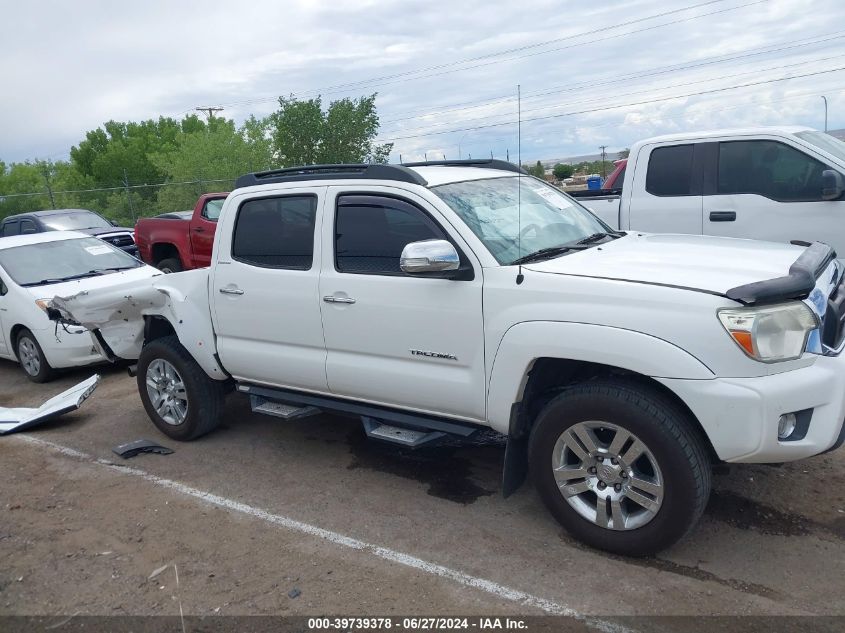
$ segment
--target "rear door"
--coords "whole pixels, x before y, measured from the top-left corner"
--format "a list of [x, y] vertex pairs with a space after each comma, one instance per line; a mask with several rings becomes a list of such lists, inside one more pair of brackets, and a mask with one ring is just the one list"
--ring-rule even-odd
[[205, 201], [200, 214], [193, 215], [189, 224], [191, 248], [193, 260], [193, 267], [202, 268], [210, 265], [215, 232], [218, 218], [225, 199], [213, 199]]
[[827, 201], [822, 199], [822, 172], [830, 167], [799, 149], [777, 139], [756, 139], [723, 141], [715, 144], [713, 178], [706, 179], [703, 212], [704, 229], [706, 234], [782, 242], [794, 240], [810, 241], [819, 240], [829, 243], [841, 254], [845, 252], [845, 236], [841, 229], [845, 204], [841, 201]]
[[702, 234], [702, 206], [700, 156], [696, 157], [696, 145], [692, 143], [659, 146], [648, 145], [641, 148], [634, 164], [635, 171], [631, 180], [629, 206], [630, 229], [660, 233]]
[[[323, 234], [323, 261], [319, 291], [327, 352], [327, 380], [333, 395], [474, 420], [485, 419], [485, 377], [482, 305], [482, 269], [467, 245], [427, 201], [409, 192], [388, 187], [349, 187], [329, 187]], [[473, 268], [472, 279], [455, 280], [405, 276], [399, 266], [399, 256], [407, 243], [430, 239], [448, 239]]]
[[323, 392], [327, 391], [325, 368], [326, 351], [323, 337], [318, 290], [320, 259], [319, 230], [324, 189], [302, 188], [234, 198], [233, 210], [223, 217], [210, 290], [218, 352], [223, 365], [235, 378], [249, 382]]

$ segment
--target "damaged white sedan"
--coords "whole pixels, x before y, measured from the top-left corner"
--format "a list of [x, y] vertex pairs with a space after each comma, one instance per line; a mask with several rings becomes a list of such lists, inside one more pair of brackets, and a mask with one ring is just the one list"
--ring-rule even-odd
[[95, 364], [106, 360], [94, 343], [88, 329], [74, 325], [57, 326], [46, 317], [47, 300], [56, 295], [73, 294], [103, 288], [123, 282], [135, 282], [161, 273], [119, 249], [99, 239], [80, 233], [65, 231], [50, 232], [0, 238], [0, 357], [18, 361], [27, 376], [33, 382], [45, 382], [54, 377], [56, 369]]

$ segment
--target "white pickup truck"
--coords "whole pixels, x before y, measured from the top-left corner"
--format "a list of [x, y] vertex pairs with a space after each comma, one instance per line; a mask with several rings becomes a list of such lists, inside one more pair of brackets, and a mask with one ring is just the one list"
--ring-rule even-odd
[[630, 555], [650, 554], [676, 541], [696, 523], [708, 500], [713, 462], [780, 462], [813, 456], [842, 445], [845, 410], [845, 286], [843, 268], [831, 248], [818, 242], [809, 247], [709, 237], [615, 232], [555, 188], [502, 161], [466, 161], [440, 164], [331, 166], [284, 169], [242, 176], [222, 208], [210, 267], [51, 301], [50, 317], [88, 327], [107, 356], [137, 360], [138, 391], [149, 417], [164, 434], [179, 440], [195, 439], [219, 425], [225, 393], [233, 388], [250, 397], [255, 411], [290, 419], [328, 410], [361, 416], [369, 436], [411, 447], [491, 429], [507, 435], [503, 492], [514, 492], [530, 467], [535, 485], [555, 518], [570, 532], [592, 546]]
[[768, 127], [666, 135], [638, 142], [631, 149], [622, 181], [621, 192], [576, 192], [572, 194], [613, 228], [664, 233], [700, 234], [785, 242], [822, 240], [832, 245], [841, 256], [845, 256], [845, 143], [825, 133], [802, 127]]

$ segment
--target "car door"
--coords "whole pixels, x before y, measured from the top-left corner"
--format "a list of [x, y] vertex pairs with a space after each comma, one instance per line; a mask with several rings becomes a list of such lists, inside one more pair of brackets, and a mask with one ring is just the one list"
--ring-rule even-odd
[[[326, 370], [330, 392], [339, 396], [473, 420], [485, 418], [484, 348], [482, 311], [482, 269], [465, 243], [428, 202], [404, 190], [387, 187], [349, 187], [329, 187], [323, 233], [323, 260], [320, 282], [321, 307], [327, 353]], [[457, 248], [463, 262], [472, 268], [471, 278], [459, 280], [412, 277], [400, 271], [399, 256], [407, 243], [429, 239], [449, 239]]]
[[312, 189], [294, 189], [256, 197], [235, 197], [236, 209], [225, 217], [210, 288], [218, 352], [223, 365], [236, 379], [255, 383], [326, 392], [327, 388], [325, 369], [326, 352], [323, 337], [318, 290], [320, 243], [318, 239], [323, 188], [319, 195]]
[[696, 145], [691, 143], [677, 145], [647, 146], [641, 148], [635, 162], [629, 204], [629, 220], [631, 229], [650, 232], [665, 233], [702, 234], [701, 211], [702, 207], [701, 184], [701, 173], [696, 155]]
[[845, 215], [845, 204], [841, 201], [827, 201], [822, 198], [822, 171], [832, 168], [797, 148], [774, 139], [725, 140], [718, 143], [718, 152], [715, 156], [714, 176], [705, 186], [703, 217], [705, 234], [783, 242], [795, 240], [808, 241], [820, 240], [831, 244], [840, 253], [845, 253], [845, 236], [841, 229], [842, 219]]
[[193, 267], [203, 268], [210, 265], [216, 226], [223, 203], [225, 199], [213, 199], [205, 201], [199, 217], [193, 215], [190, 222], [190, 238], [193, 261]]

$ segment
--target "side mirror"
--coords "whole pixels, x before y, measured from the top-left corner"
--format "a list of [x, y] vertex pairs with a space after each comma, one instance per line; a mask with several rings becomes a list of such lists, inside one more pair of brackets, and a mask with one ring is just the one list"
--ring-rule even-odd
[[119, 226], [117, 221], [113, 220], [109, 220], [109, 222], [112, 226], [116, 227]]
[[825, 200], [836, 200], [840, 198], [845, 190], [845, 179], [838, 171], [829, 169], [822, 172], [822, 198]]
[[446, 240], [434, 239], [409, 243], [405, 246], [400, 257], [400, 267], [406, 274], [414, 276], [449, 277], [459, 271], [460, 265], [460, 258], [454, 246]]

